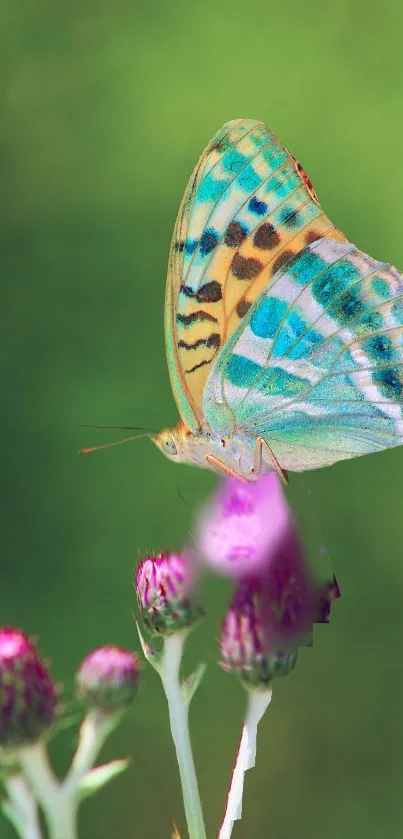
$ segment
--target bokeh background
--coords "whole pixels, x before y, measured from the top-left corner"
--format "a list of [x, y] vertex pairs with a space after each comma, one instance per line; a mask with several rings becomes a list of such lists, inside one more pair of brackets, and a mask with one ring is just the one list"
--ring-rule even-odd
[[[394, 0], [341, 0], [337, 4], [230, 0], [199, 3], [157, 0], [71, 0], [67, 4], [42, 0], [0, 1], [2, 217], [1, 351], [2, 553], [0, 568], [0, 621], [19, 626], [38, 636], [69, 696], [77, 663], [94, 646], [110, 642], [138, 647], [133, 621], [132, 575], [140, 552], [183, 544], [197, 506], [214, 487], [214, 475], [169, 463], [146, 439], [88, 458], [77, 457], [78, 447], [112, 439], [114, 433], [79, 429], [79, 423], [136, 424], [156, 429], [177, 421], [164, 359], [163, 308], [166, 261], [173, 223], [186, 180], [203, 146], [222, 123], [239, 115], [262, 119], [274, 128], [306, 168], [330, 217], [363, 249], [403, 268], [402, 214], [403, 66], [401, 59], [403, 7]], [[234, 839], [374, 839], [399, 837], [403, 822], [403, 676], [402, 449], [315, 472], [294, 483], [296, 502], [310, 487], [314, 514], [338, 576], [344, 597], [334, 605], [331, 626], [317, 628], [314, 649], [303, 651], [295, 673], [275, 686], [275, 700], [261, 727], [257, 767], [247, 779], [243, 822], [234, 829]], [[161, 688], [154, 671], [145, 669], [142, 687], [131, 713], [103, 750], [103, 758], [133, 753], [130, 771], [83, 807], [80, 823], [82, 839], [167, 839], [174, 819], [184, 832], [180, 792]], [[190, 640], [188, 667], [202, 657], [209, 662], [208, 674], [192, 706], [193, 739], [210, 838], [217, 834], [245, 700], [240, 686], [216, 666], [216, 639], [229, 588], [216, 579], [207, 581], [205, 596], [209, 617]], [[73, 734], [68, 730], [52, 747], [56, 767], [62, 772], [73, 751]], [[0, 836], [7, 839], [15, 835], [0, 814]]]

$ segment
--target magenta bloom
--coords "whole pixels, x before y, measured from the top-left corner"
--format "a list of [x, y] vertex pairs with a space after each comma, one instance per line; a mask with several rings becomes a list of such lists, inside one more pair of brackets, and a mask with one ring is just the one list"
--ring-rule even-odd
[[195, 570], [187, 555], [183, 554], [166, 553], [148, 557], [141, 562], [137, 570], [135, 583], [138, 605], [145, 625], [152, 631], [164, 634], [171, 634], [191, 625], [202, 612], [195, 606]]
[[139, 660], [135, 654], [131, 652], [116, 646], [108, 646], [92, 651], [83, 661], [76, 676], [77, 690], [78, 696], [90, 706], [105, 711], [113, 711], [125, 708], [133, 701], [137, 691], [141, 668]]
[[198, 546], [204, 560], [212, 569], [235, 579], [240, 579], [248, 575], [259, 575], [266, 570], [295, 530], [291, 513], [278, 478], [274, 472], [256, 482], [245, 484], [235, 479], [227, 479], [219, 489], [210, 503], [202, 513], [199, 521]]
[[6, 748], [15, 748], [37, 741], [56, 719], [58, 707], [57, 689], [33, 642], [21, 631], [11, 628], [0, 629], [0, 745]]
[[298, 645], [312, 645], [312, 626], [314, 622], [328, 622], [332, 600], [341, 596], [335, 579], [320, 586], [301, 584], [301, 576], [290, 567], [281, 576], [245, 578], [237, 587], [223, 623], [220, 639], [220, 660], [224, 669], [240, 677], [243, 682], [251, 687], [266, 688], [275, 677], [287, 675], [295, 666], [298, 655]]
[[242, 583], [237, 589], [223, 623], [220, 639], [220, 663], [225, 670], [236, 675], [248, 686], [263, 689], [269, 686], [274, 677], [287, 675], [297, 663], [298, 647], [283, 648], [279, 645], [268, 645], [266, 627], [263, 618], [264, 613], [263, 600], [265, 593], [258, 580]]
[[320, 579], [313, 572], [308, 558], [304, 553], [297, 529], [277, 475], [272, 473], [255, 483], [245, 484], [232, 478], [224, 482], [200, 517], [198, 532], [198, 552], [204, 562], [213, 569], [234, 579], [238, 589], [253, 591], [255, 600], [256, 586], [259, 590], [258, 605], [254, 602], [254, 609], [259, 608], [259, 619], [264, 629], [266, 644], [271, 651], [281, 645], [288, 647], [305, 642], [312, 630], [312, 624], [317, 621], [326, 622], [330, 601], [338, 594], [335, 581]]

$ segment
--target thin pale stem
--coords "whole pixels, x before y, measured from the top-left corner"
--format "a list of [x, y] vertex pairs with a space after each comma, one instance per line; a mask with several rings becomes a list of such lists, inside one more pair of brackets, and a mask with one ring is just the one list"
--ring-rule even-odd
[[66, 795], [62, 787], [56, 780], [50, 766], [46, 749], [42, 743], [38, 743], [21, 750], [18, 755], [23, 771], [29, 782], [35, 795], [43, 810], [48, 826], [51, 839], [77, 839], [77, 828], [76, 824], [77, 806], [76, 802]]
[[248, 704], [239, 747], [228, 796], [225, 816], [220, 831], [218, 839], [230, 839], [235, 821], [241, 819], [244, 782], [244, 777], [247, 770], [255, 766], [257, 742], [257, 727], [267, 708], [270, 703], [272, 696], [271, 690], [262, 691], [250, 690], [248, 696]]
[[42, 834], [39, 822], [37, 804], [29, 786], [22, 774], [13, 774], [3, 780], [8, 799], [6, 803], [7, 806], [6, 813], [12, 822], [16, 831], [22, 839], [42, 839]]
[[101, 746], [109, 733], [116, 724], [117, 714], [107, 714], [95, 710], [88, 713], [81, 726], [78, 747], [70, 769], [63, 783], [57, 781], [51, 768], [45, 746], [41, 743], [26, 747], [19, 752], [18, 756], [23, 772], [31, 787], [33, 792], [45, 815], [51, 839], [77, 839], [77, 815], [80, 786], [87, 772], [91, 770]]
[[93, 766], [97, 756], [105, 740], [110, 732], [116, 725], [116, 714], [107, 714], [99, 710], [92, 710], [86, 717], [81, 725], [78, 746], [70, 769], [63, 783], [62, 787], [65, 793], [70, 796], [75, 796], [82, 780], [86, 774]]
[[177, 633], [165, 639], [162, 659], [159, 670], [167, 700], [172, 737], [174, 742], [180, 775], [185, 813], [188, 827], [189, 839], [206, 839], [206, 834], [191, 745], [188, 722], [189, 701], [185, 696], [180, 683], [179, 673], [184, 641], [184, 635]]

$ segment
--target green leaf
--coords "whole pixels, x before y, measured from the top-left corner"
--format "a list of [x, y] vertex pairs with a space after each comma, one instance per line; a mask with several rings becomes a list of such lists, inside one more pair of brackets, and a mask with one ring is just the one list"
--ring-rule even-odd
[[206, 663], [201, 662], [193, 673], [188, 676], [181, 686], [183, 698], [186, 704], [190, 704], [191, 701], [196, 691], [200, 684], [206, 670]]
[[0, 807], [4, 815], [9, 821], [13, 826], [19, 834], [21, 826], [20, 820], [16, 811], [12, 803], [6, 799], [1, 801]]
[[80, 785], [78, 793], [78, 800], [82, 801], [96, 793], [100, 789], [127, 769], [130, 762], [130, 758], [111, 761], [111, 762], [101, 765], [89, 771], [83, 778]]
[[160, 663], [161, 655], [162, 650], [157, 650], [156, 648], [151, 646], [148, 642], [143, 636], [140, 629], [138, 622], [136, 622], [137, 629], [141, 646], [146, 659], [158, 672]]

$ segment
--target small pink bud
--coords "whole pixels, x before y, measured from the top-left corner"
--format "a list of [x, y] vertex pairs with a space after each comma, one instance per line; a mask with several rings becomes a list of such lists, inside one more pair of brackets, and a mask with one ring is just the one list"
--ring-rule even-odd
[[21, 631], [11, 628], [0, 629], [0, 745], [6, 748], [16, 748], [38, 741], [43, 733], [48, 730], [56, 718], [58, 709], [57, 689], [33, 642]]
[[123, 709], [131, 704], [136, 694], [140, 675], [141, 666], [136, 654], [116, 646], [107, 646], [93, 651], [83, 660], [76, 677], [77, 691], [79, 698], [83, 699], [89, 706], [108, 712]]
[[155, 556], [149, 556], [140, 563], [137, 570], [135, 584], [138, 604], [144, 623], [151, 631], [169, 635], [191, 625], [203, 613], [194, 603], [194, 586], [195, 580], [194, 571], [190, 561], [184, 554], [165, 553]]

